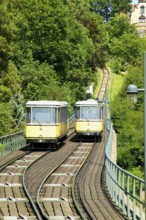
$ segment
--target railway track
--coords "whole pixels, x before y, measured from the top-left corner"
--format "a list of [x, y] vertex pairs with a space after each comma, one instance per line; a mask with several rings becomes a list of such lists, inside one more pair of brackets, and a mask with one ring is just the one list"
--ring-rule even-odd
[[75, 193], [76, 201], [79, 207], [81, 208], [77, 211], [81, 212], [82, 218], [83, 219], [88, 219], [93, 220], [91, 219], [104, 220], [118, 220], [125, 219], [125, 216], [118, 212], [113, 205], [112, 206], [106, 195], [106, 190], [104, 174], [104, 149], [103, 142], [98, 145], [99, 146], [94, 146], [94, 147], [91, 152], [84, 165], [80, 170], [76, 177], [75, 182]]
[[105, 67], [103, 70], [103, 74], [102, 81], [99, 92], [97, 98], [97, 99], [101, 100], [105, 100], [103, 99], [105, 98], [108, 87], [109, 77], [109, 72]]
[[[105, 185], [104, 170], [104, 152], [103, 141], [94, 143], [90, 142], [77, 142], [74, 133], [67, 138], [62, 146], [56, 151], [45, 152], [41, 151], [35, 152], [19, 151], [19, 155], [20, 159], [13, 153], [4, 158], [0, 163], [1, 170], [0, 177], [0, 219], [10, 219], [9, 216], [13, 217], [13, 220], [28, 219], [42, 219], [59, 220], [75, 219], [97, 220], [95, 219], [104, 220], [115, 220], [126, 219], [124, 215], [123, 217], [110, 203], [105, 194], [106, 189]], [[102, 84], [98, 96], [99, 99], [104, 99], [106, 90], [108, 85], [108, 81], [109, 75], [108, 71], [104, 68]], [[17, 161], [14, 162], [16, 156]], [[10, 166], [10, 158], [12, 163]]]
[[[112, 204], [114, 203], [111, 203], [110, 198], [108, 192], [106, 188], [105, 172], [104, 161], [105, 152], [104, 149], [104, 136], [102, 142], [97, 146], [99, 147], [95, 146], [94, 147], [86, 161], [84, 165], [80, 170], [77, 175], [75, 181], [75, 189], [74, 187], [75, 193], [74, 191], [75, 197], [75, 202], [79, 208], [78, 210], [83, 219], [98, 220], [115, 220], [126, 219], [128, 218], [122, 214], [118, 208]], [[101, 100], [105, 100], [107, 94], [106, 94], [108, 86], [109, 77], [109, 73], [107, 69], [103, 69], [103, 77], [102, 82], [99, 93], [97, 99]], [[106, 140], [108, 136], [108, 132], [106, 135]]]
[[37, 201], [38, 206], [39, 205], [40, 209], [45, 217], [50, 220], [57, 219], [63, 220], [68, 219], [81, 219], [81, 218], [77, 211], [73, 201], [72, 194], [72, 190], [74, 187], [74, 177], [77, 172], [84, 162], [90, 152], [91, 151], [94, 144], [92, 143], [77, 143], [76, 149], [72, 152], [66, 160], [62, 163], [52, 172], [49, 175], [42, 184], [38, 192]]
[[[9, 161], [9, 163], [4, 165], [0, 174], [0, 219], [9, 219], [10, 215], [14, 219], [44, 219], [45, 214], [50, 217], [47, 219], [81, 219], [77, 212], [73, 202], [72, 196], [73, 180], [74, 176], [81, 165], [82, 165], [89, 153], [92, 148], [93, 143], [86, 143], [82, 144], [78, 143], [73, 135], [69, 137], [66, 141], [65, 145], [56, 151], [50, 152], [39, 151], [33, 152], [27, 152], [27, 154], [22, 153], [21, 158], [16, 157], [15, 161]], [[39, 207], [43, 207], [43, 216], [39, 212], [35, 205], [37, 201]], [[47, 178], [45, 177], [51, 174], [51, 177]], [[44, 179], [47, 181], [43, 184]], [[48, 198], [51, 193], [52, 197]], [[55, 173], [51, 172], [55, 169]], [[40, 185], [42, 186], [40, 189]]]
[[[12, 217], [13, 220], [18, 219], [41, 219], [38, 211], [35, 205], [35, 195], [37, 194], [37, 190], [41, 182], [48, 173], [50, 168], [51, 171], [60, 161], [64, 160], [73, 149], [73, 147], [71, 144], [70, 149], [61, 147], [56, 151], [51, 152], [39, 151], [35, 151], [31, 152], [27, 150], [19, 151], [14, 152], [4, 157], [0, 164], [1, 169], [0, 178], [0, 219], [9, 219]], [[52, 163], [47, 166], [47, 161]], [[62, 156], [60, 155], [62, 150]], [[69, 137], [72, 138], [72, 136]]]
[[[100, 177], [99, 173], [100, 173], [102, 165], [95, 155], [102, 155], [99, 149], [103, 150], [102, 143], [96, 143], [94, 147], [93, 147], [93, 143], [78, 143], [72, 136], [65, 145], [56, 151], [45, 153], [47, 152], [33, 152], [22, 156], [22, 158], [18, 159], [10, 165], [8, 164], [5, 168], [1, 170], [0, 177], [0, 218], [5, 220], [9, 216], [13, 216], [13, 219], [48, 219], [52, 220], [71, 219], [83, 219], [84, 214], [86, 219], [103, 219], [101, 218], [95, 218], [95, 213], [99, 213], [95, 211], [95, 207], [92, 200], [97, 199], [95, 191], [95, 186], [98, 185], [99, 181], [95, 184], [94, 178], [96, 178], [96, 174]], [[38, 217], [32, 208], [32, 207], [24, 189], [22, 178], [24, 180], [25, 186], [34, 203], [37, 201], [38, 205], [41, 209], [44, 217]], [[80, 205], [90, 201], [92, 205], [88, 205], [93, 208], [94, 218], [92, 216], [87, 205], [84, 210]], [[94, 188], [94, 198], [89, 198], [89, 190], [92, 194]], [[85, 157], [89, 156], [89, 161], [85, 161]], [[91, 167], [93, 168], [93, 164], [95, 165], [96, 173]], [[80, 168], [84, 161], [85, 164], [82, 169]], [[79, 183], [79, 191], [73, 190], [78, 188]], [[77, 182], [74, 180], [77, 174]], [[89, 153], [92, 147], [94, 150]], [[96, 167], [99, 164], [100, 169]], [[85, 214], [88, 209], [88, 215]], [[112, 218], [115, 219], [123, 219], [121, 218]], [[76, 173], [80, 170], [79, 174]], [[88, 168], [90, 172], [87, 172]]]
[[11, 159], [9, 162], [5, 157], [5, 162], [2, 166], [0, 174], [0, 219], [10, 219], [10, 215], [13, 220], [18, 219], [37, 219], [36, 215], [30, 204], [28, 197], [26, 195], [23, 183], [23, 179], [25, 170], [29, 165], [44, 154], [44, 152], [28, 152], [24, 153], [24, 152], [20, 153], [16, 152], [13, 154], [13, 158], [11, 155]]

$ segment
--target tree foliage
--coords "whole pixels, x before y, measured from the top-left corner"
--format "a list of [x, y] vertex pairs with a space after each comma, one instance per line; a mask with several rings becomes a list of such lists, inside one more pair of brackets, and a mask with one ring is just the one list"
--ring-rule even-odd
[[99, 15], [103, 16], [103, 20], [106, 22], [110, 20], [110, 18], [115, 16], [116, 13], [121, 14], [121, 13], [128, 14], [126, 13], [130, 12], [131, 8], [129, 3], [133, 2], [131, 1], [133, 0], [109, 0], [111, 1], [107, 0], [95, 0], [93, 1], [94, 0], [90, 1], [91, 5], [91, 9], [97, 14], [101, 14]]
[[125, 15], [128, 11], [129, 13], [131, 9], [130, 3], [132, 3], [132, 0], [111, 0], [112, 8], [113, 8], [113, 12], [116, 13], [120, 14], [121, 13], [125, 13]]
[[[136, 65], [138, 55], [139, 57], [141, 47], [138, 38], [134, 29], [129, 23], [124, 16], [119, 13], [126, 11], [127, 4], [125, 0], [119, 1], [111, 1], [111, 6], [107, 0], [101, 1], [83, 0], [79, 1], [59, 0], [50, 0], [49, 2], [46, 0], [0, 0], [0, 7], [1, 12], [0, 23], [0, 104], [8, 108], [1, 107], [2, 111], [0, 131], [2, 136], [12, 130], [16, 131], [23, 128], [24, 117], [25, 113], [25, 104], [27, 100], [50, 99], [69, 101], [70, 111], [73, 111], [75, 100], [84, 99], [87, 86], [96, 79], [95, 73], [98, 67], [105, 67], [109, 60], [116, 60], [119, 65], [117, 72], [124, 66], [128, 69], [128, 65]], [[8, 130], [4, 118], [9, 119]], [[110, 20], [103, 18], [103, 16], [109, 16]], [[106, 24], [102, 20], [109, 20]], [[120, 8], [123, 3], [124, 10]], [[115, 15], [115, 10], [119, 14]], [[129, 44], [129, 48], [125, 46]], [[128, 53], [131, 49], [132, 53]]]
[[130, 24], [130, 21], [128, 16], [124, 14], [115, 14], [115, 17], [111, 18], [109, 22], [107, 23], [106, 24], [106, 29], [108, 33], [109, 36], [107, 44], [108, 52], [110, 55], [111, 61], [111, 65], [113, 69], [116, 73], [120, 73], [122, 71], [126, 71], [130, 65], [135, 66], [139, 64], [139, 59], [141, 56], [143, 49], [143, 42], [139, 37], [135, 27]]
[[[144, 128], [143, 119], [143, 98], [144, 98], [142, 93], [138, 94], [138, 103], [133, 105], [127, 103], [126, 93], [127, 87], [129, 84], [133, 84], [137, 85], [138, 88], [143, 88], [143, 64], [142, 66], [132, 67], [129, 68], [127, 77], [126, 77], [124, 86], [121, 91], [120, 95], [116, 98], [112, 104], [112, 120], [114, 124], [114, 127], [117, 133], [118, 147], [118, 164], [123, 168], [137, 175], [142, 178], [143, 178], [144, 156], [144, 147], [143, 126]], [[135, 172], [134, 168], [136, 168], [137, 166], [137, 172]]]

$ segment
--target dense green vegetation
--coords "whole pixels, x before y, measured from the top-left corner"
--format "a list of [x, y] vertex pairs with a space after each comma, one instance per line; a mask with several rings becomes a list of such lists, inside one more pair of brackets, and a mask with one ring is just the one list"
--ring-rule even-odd
[[136, 83], [139, 87], [143, 86], [143, 71], [141, 65], [143, 61], [143, 55], [145, 39], [140, 39], [134, 26], [130, 25], [130, 20], [126, 13], [130, 11], [130, 1], [124, 0], [119, 1], [115, 0], [110, 1], [110, 6], [108, 0], [82, 0], [78, 1], [64, 0], [20, 0], [0, 0], [0, 9], [1, 13], [0, 20], [0, 136], [2, 136], [23, 129], [25, 118], [25, 103], [29, 100], [47, 99], [48, 100], [65, 100], [69, 102], [71, 112], [73, 109], [75, 101], [80, 99], [84, 99], [87, 86], [92, 82], [98, 83], [99, 76], [101, 72], [97, 70], [107, 65], [107, 62], [114, 74], [121, 74], [121, 72], [128, 72], [124, 85], [121, 90], [120, 95], [114, 98], [112, 102], [112, 119], [118, 135], [119, 156], [118, 160], [120, 165], [126, 169], [133, 170], [135, 165], [138, 172], [142, 170], [143, 162], [143, 134], [142, 130], [143, 124], [143, 96], [141, 93], [138, 103], [133, 107], [126, 104], [125, 94], [126, 88], [129, 83]]
[[126, 93], [127, 87], [129, 84], [133, 84], [137, 85], [138, 88], [143, 88], [143, 59], [141, 59], [141, 65], [133, 67], [133, 66], [129, 67], [128, 71], [128, 75], [125, 78], [124, 85], [120, 91], [120, 94], [116, 97], [112, 103], [112, 122], [113, 120], [115, 131], [116, 129], [118, 144], [118, 164], [124, 169], [128, 170], [134, 174], [135, 175], [141, 177], [139, 178], [144, 178], [143, 168], [144, 166], [144, 145], [143, 130], [144, 126], [143, 117], [143, 102], [144, 94], [139, 92], [138, 96], [138, 100], [137, 104], [129, 104], [127, 100], [127, 96]]

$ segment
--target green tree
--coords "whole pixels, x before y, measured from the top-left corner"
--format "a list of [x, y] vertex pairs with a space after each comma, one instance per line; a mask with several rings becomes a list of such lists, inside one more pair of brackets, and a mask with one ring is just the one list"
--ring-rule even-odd
[[[19, 29], [19, 35], [18, 39], [20, 44], [21, 50], [28, 53], [28, 48], [32, 52], [32, 56], [34, 60], [39, 60], [40, 63], [46, 62], [50, 65], [53, 65], [55, 69], [63, 80], [64, 80], [67, 74], [68, 70], [74, 68], [87, 65], [88, 59], [90, 59], [92, 53], [94, 48], [92, 42], [88, 37], [88, 31], [71, 15], [67, 6], [63, 4], [63, 2], [58, 0], [55, 3], [53, 0], [49, 1], [32, 1], [24, 1], [17, 4], [15, 3], [16, 10], [22, 12], [21, 20], [22, 24]], [[19, 26], [20, 24], [20, 18], [19, 20]], [[25, 3], [25, 8], [23, 7]]]
[[[4, 75], [0, 82], [0, 103], [1, 103], [5, 106], [9, 106], [10, 109], [6, 110], [3, 107], [4, 112], [2, 115], [1, 123], [3, 124], [2, 129], [6, 130], [5, 129], [9, 126], [3, 122], [4, 116], [5, 115], [7, 115], [8, 118], [12, 124], [12, 125], [9, 127], [14, 129], [13, 132], [20, 129], [21, 127], [22, 122], [24, 119], [24, 109], [23, 104], [24, 106], [23, 98], [17, 98], [19, 97], [23, 97], [22, 93], [21, 92], [21, 82], [19, 74], [18, 76], [18, 71], [15, 65], [12, 61], [8, 61], [10, 62], [7, 62], [8, 67], [7, 68], [7, 73], [4, 78]], [[9, 125], [11, 124], [9, 123], [8, 123]]]
[[[93, 77], [91, 73], [92, 63], [91, 65], [92, 56], [94, 52], [94, 45], [92, 40], [89, 36], [89, 32], [87, 28], [76, 19], [75, 14], [71, 13], [68, 3], [64, 4], [64, 1], [60, 1], [54, 2], [53, 0], [49, 1], [42, 1], [40, 0], [36, 1], [32, 0], [28, 2], [29, 1], [24, 0], [18, 3], [16, 0], [13, 0], [12, 8], [15, 13], [14, 21], [19, 30], [19, 34], [17, 36], [17, 45], [14, 47], [16, 51], [15, 55], [18, 65], [19, 70], [25, 69], [28, 64], [28, 60], [33, 60], [39, 63], [37, 69], [35, 67], [35, 72], [33, 76], [42, 83], [45, 77], [42, 76], [43, 72], [40, 75], [39, 71], [41, 71], [42, 66], [39, 66], [45, 63], [51, 66], [57, 76], [57, 84], [60, 83], [58, 86], [62, 85], [67, 81], [72, 88], [74, 83], [73, 79], [75, 78], [71, 76], [75, 69], [78, 73], [82, 71], [82, 79], [78, 78], [78, 83], [86, 87]], [[21, 73], [24, 95], [26, 99], [33, 98], [36, 90], [36, 94], [35, 98], [39, 98], [38, 93], [40, 94], [42, 89], [42, 91], [48, 91], [43, 87], [48, 86], [44, 83], [41, 90], [39, 86], [39, 92], [37, 89], [39, 83], [34, 80], [30, 80], [28, 75], [26, 75], [26, 72], [21, 71]], [[80, 9], [78, 7], [78, 12], [83, 10], [81, 6]], [[48, 87], [53, 87], [53, 83], [51, 85], [49, 82]], [[54, 82], [53, 77], [53, 76], [51, 81]], [[49, 99], [50, 95], [47, 96]], [[30, 68], [31, 70], [32, 64]]]
[[10, 103], [6, 103], [2, 102], [0, 104], [0, 136], [2, 136], [16, 132], [15, 131], [15, 119], [11, 116], [13, 115], [13, 111], [12, 107]]
[[128, 4], [132, 2], [132, 0], [110, 0], [112, 1], [106, 0], [92, 0], [92, 1], [90, 0], [91, 6], [91, 10], [92, 10], [97, 14], [98, 14], [102, 15], [105, 22], [110, 20], [111, 17], [114, 17], [115, 13], [121, 14], [122, 13], [127, 14], [127, 12], [130, 12], [131, 8], [130, 4]]
[[114, 70], [118, 73], [121, 71], [124, 71], [128, 69], [129, 65], [135, 65], [139, 64], [139, 57], [141, 57], [142, 51], [142, 46], [143, 44], [137, 33], [136, 28], [130, 24], [129, 19], [127, 15], [121, 14], [120, 15], [116, 14], [109, 22], [104, 25], [106, 25], [106, 29], [108, 33], [109, 37], [108, 43], [107, 46], [109, 55], [110, 53], [111, 64]]
[[9, 10], [9, 8], [10, 6], [8, 1], [5, 0], [0, 2], [0, 9], [1, 13], [0, 20], [0, 77], [3, 77], [3, 75], [5, 76], [7, 68], [8, 63], [7, 62], [14, 57], [13, 49], [11, 45], [12, 41], [16, 39], [17, 33], [17, 28], [15, 24], [13, 19], [13, 15]]
[[127, 14], [127, 12], [130, 12], [131, 8], [130, 3], [132, 3], [132, 0], [112, 0], [111, 3], [113, 8], [113, 12], [116, 13], [120, 13], [118, 14], [123, 13]]
[[91, 66], [93, 73], [96, 69], [96, 67], [103, 67], [108, 59], [107, 48], [107, 38], [108, 40], [107, 32], [104, 27], [102, 15], [101, 17], [99, 12], [98, 15], [94, 9], [93, 11], [94, 5], [95, 7], [95, 2], [92, 3], [90, 0], [83, 0], [81, 1], [67, 1], [67, 5], [68, 5], [70, 11], [83, 26], [88, 29], [89, 37], [91, 38], [94, 45], [94, 51], [92, 54], [91, 60], [89, 60], [89, 62]]
[[[125, 79], [125, 83], [118, 97], [116, 97], [116, 98], [112, 104], [112, 119], [114, 126], [115, 129], [117, 133], [118, 149], [118, 164], [123, 168], [135, 174], [139, 175], [139, 177], [143, 177], [144, 151], [143, 122], [143, 95], [142, 93], [138, 94], [138, 100], [137, 104], [132, 105], [127, 103], [126, 93], [128, 84], [136, 84], [138, 88], [142, 88], [143, 86], [143, 60], [141, 66], [134, 66], [129, 68], [127, 77]], [[135, 168], [137, 169], [135, 173]]]
[[102, 16], [104, 21], [107, 22], [109, 20], [112, 13], [112, 6], [109, 1], [110, 0], [103, 0], [93, 1], [94, 0], [90, 1], [91, 6], [91, 10], [95, 12], [97, 14]]

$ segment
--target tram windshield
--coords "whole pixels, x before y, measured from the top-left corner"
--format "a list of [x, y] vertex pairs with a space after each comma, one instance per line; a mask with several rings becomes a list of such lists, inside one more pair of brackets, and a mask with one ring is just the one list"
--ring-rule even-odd
[[100, 108], [96, 106], [79, 106], [81, 107], [76, 107], [76, 118], [79, 119], [94, 120], [101, 119], [102, 115], [102, 113]]
[[45, 124], [56, 123], [56, 113], [57, 109], [56, 108], [48, 107], [33, 107], [31, 111], [31, 118], [30, 115], [30, 108], [27, 109], [27, 120], [28, 124], [29, 122], [37, 124], [43, 123]]

